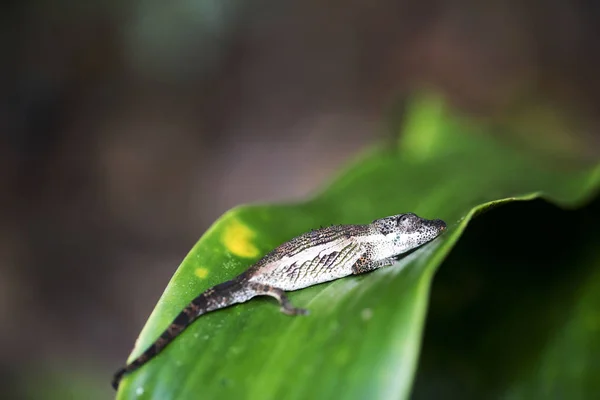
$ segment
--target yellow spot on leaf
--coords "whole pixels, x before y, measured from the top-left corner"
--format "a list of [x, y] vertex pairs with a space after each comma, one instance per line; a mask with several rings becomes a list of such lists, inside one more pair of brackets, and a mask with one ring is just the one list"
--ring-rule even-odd
[[222, 236], [222, 240], [226, 248], [233, 254], [241, 257], [250, 258], [255, 257], [259, 255], [259, 251], [251, 241], [254, 238], [255, 234], [251, 229], [237, 220], [232, 220], [228, 226], [226, 227]]
[[195, 273], [195, 274], [198, 278], [203, 279], [207, 277], [209, 273], [208, 269], [201, 267], [200, 268], [196, 268]]

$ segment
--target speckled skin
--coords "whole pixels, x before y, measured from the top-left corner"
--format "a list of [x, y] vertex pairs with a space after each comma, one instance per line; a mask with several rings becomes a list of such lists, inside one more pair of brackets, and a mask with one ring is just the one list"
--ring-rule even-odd
[[155, 356], [196, 319], [203, 314], [235, 304], [245, 302], [256, 296], [271, 296], [278, 300], [282, 312], [291, 315], [308, 314], [307, 310], [295, 308], [285, 295], [285, 291], [292, 291], [355, 274], [359, 274], [390, 265], [401, 255], [437, 237], [447, 226], [442, 220], [427, 220], [419, 217], [412, 213], [406, 213], [376, 220], [366, 225], [342, 225], [326, 227], [303, 234], [281, 245], [269, 253], [238, 277], [208, 289], [192, 301], [175, 319], [156, 341], [142, 355], [115, 374], [112, 384], [115, 390], [124, 374], [136, 370]]

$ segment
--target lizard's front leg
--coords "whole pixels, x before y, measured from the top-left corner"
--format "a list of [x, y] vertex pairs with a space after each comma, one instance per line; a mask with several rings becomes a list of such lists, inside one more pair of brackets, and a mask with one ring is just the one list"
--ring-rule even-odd
[[253, 282], [249, 284], [250, 288], [254, 290], [257, 295], [262, 295], [274, 297], [279, 303], [281, 312], [282, 312], [288, 315], [308, 315], [309, 311], [305, 309], [297, 308], [294, 307], [283, 290], [275, 287], [263, 284]]
[[360, 274], [371, 271], [376, 269], [393, 265], [396, 260], [396, 257], [390, 257], [382, 260], [376, 261], [372, 261], [363, 255], [362, 257], [358, 259], [354, 265], [352, 266], [352, 270], [353, 274]]

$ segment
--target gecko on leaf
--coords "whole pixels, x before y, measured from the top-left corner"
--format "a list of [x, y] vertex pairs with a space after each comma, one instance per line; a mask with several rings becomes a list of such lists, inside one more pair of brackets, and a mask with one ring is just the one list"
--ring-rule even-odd
[[294, 307], [286, 296], [285, 291], [293, 291], [354, 274], [360, 274], [393, 264], [401, 255], [439, 236], [446, 228], [444, 221], [423, 219], [412, 213], [406, 213], [378, 219], [367, 225], [334, 225], [305, 233], [277, 247], [240, 275], [229, 281], [217, 285], [206, 290], [185, 307], [162, 334], [145, 352], [130, 363], [116, 372], [112, 384], [116, 391], [123, 375], [138, 369], [158, 354], [188, 326], [200, 316], [209, 312], [247, 301], [256, 296], [272, 296], [278, 301], [282, 312], [289, 315], [308, 315], [308, 310]]

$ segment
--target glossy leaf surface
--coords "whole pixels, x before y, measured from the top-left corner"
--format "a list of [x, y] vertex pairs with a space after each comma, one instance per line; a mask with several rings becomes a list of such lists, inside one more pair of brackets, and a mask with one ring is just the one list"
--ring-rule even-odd
[[473, 124], [449, 114], [437, 99], [423, 98], [412, 103], [398, 149], [374, 149], [359, 159], [311, 200], [301, 204], [245, 206], [228, 211], [206, 232], [186, 257], [169, 284], [142, 332], [130, 359], [138, 355], [156, 338], [187, 303], [206, 288], [234, 277], [274, 247], [312, 228], [330, 224], [367, 223], [379, 217], [410, 211], [426, 218], [441, 218], [450, 225], [447, 233], [390, 267], [357, 277], [350, 277], [291, 293], [290, 297], [295, 306], [310, 309], [308, 317], [291, 317], [281, 314], [273, 300], [261, 298], [204, 316], [194, 323], [158, 357], [124, 380], [118, 398], [168, 399], [173, 398], [325, 399], [404, 398], [410, 394], [418, 360], [431, 283], [435, 272], [463, 233], [472, 216], [495, 205], [541, 196], [563, 207], [576, 207], [589, 199], [600, 177], [598, 169], [565, 170], [536, 160], [500, 145], [486, 134], [489, 127]]

